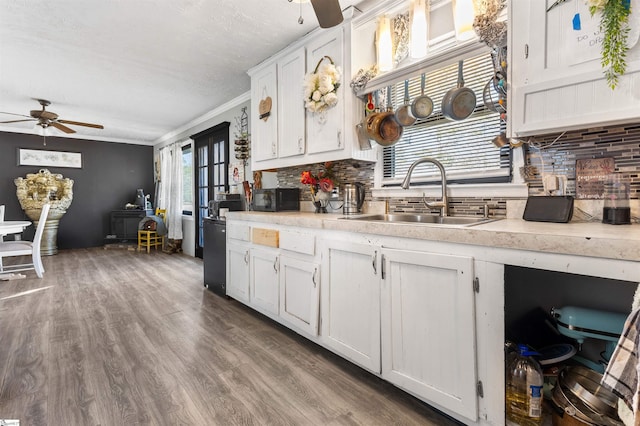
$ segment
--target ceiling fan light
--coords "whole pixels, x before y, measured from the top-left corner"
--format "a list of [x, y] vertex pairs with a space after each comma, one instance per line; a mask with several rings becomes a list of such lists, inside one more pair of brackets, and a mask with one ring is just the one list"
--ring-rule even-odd
[[343, 22], [343, 15], [340, 7], [339, 0], [310, 0], [318, 20], [319, 26], [322, 28], [330, 28]]
[[37, 133], [40, 136], [44, 137], [49, 136], [49, 131], [47, 130], [47, 126], [46, 126], [41, 123], [36, 123], [34, 129]]

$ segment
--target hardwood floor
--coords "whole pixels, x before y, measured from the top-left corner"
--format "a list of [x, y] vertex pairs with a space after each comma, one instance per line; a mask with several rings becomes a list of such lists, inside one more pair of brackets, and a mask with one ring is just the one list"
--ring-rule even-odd
[[457, 424], [409, 395], [234, 301], [220, 297], [202, 288], [202, 261], [186, 256], [97, 248], [65, 251], [43, 259], [46, 272], [43, 279], [37, 279], [33, 271], [26, 272], [27, 279], [0, 282], [0, 419], [21, 419], [21, 425], [239, 425], [449, 425]]

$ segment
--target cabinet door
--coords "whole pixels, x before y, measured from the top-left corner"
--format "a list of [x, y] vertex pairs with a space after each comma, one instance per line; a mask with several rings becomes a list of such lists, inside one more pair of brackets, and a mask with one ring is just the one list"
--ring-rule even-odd
[[257, 309], [272, 314], [277, 315], [279, 306], [278, 299], [279, 295], [278, 288], [279, 259], [277, 250], [252, 247], [251, 252], [251, 305]]
[[[251, 140], [252, 147], [251, 154], [253, 161], [260, 161], [277, 158], [277, 133], [278, 111], [277, 107], [278, 103], [277, 92], [277, 74], [276, 63], [267, 66], [252, 76], [251, 83], [251, 107], [252, 115], [250, 120], [252, 133]], [[271, 104], [270, 114], [261, 119], [260, 104], [265, 105], [268, 101], [269, 97]]]
[[381, 300], [382, 354], [382, 374], [385, 379], [429, 402], [453, 411], [475, 422], [478, 415], [475, 319], [472, 258], [412, 251], [383, 249], [383, 274]]
[[322, 255], [321, 327], [322, 341], [329, 348], [355, 363], [375, 373], [380, 373], [380, 282], [378, 272], [379, 266], [379, 249], [370, 245], [326, 240]]
[[305, 49], [298, 49], [278, 62], [277, 68], [278, 72], [278, 116], [282, 119], [278, 120], [278, 158], [305, 154], [305, 112], [303, 96], [303, 84], [305, 69]]
[[[627, 54], [627, 70], [614, 91], [608, 87], [601, 63], [601, 51], [602, 35], [599, 30], [600, 14], [591, 17], [587, 3], [582, 1], [564, 3], [546, 12], [549, 2], [537, 0], [511, 0], [509, 6], [511, 25], [509, 49], [511, 57], [509, 66], [510, 74], [509, 124], [512, 134], [522, 136], [626, 122], [635, 122], [640, 116], [640, 97], [634, 95], [640, 83], [640, 47], [637, 28], [629, 33], [629, 50]], [[578, 16], [581, 30], [574, 30], [574, 24]], [[640, 1], [633, 0], [630, 7], [640, 6]]]
[[[311, 154], [344, 149], [344, 114], [345, 92], [349, 89], [348, 76], [342, 75], [341, 86], [337, 89], [338, 104], [322, 113], [312, 113], [307, 110], [307, 152]], [[343, 42], [342, 27], [326, 32], [311, 41], [307, 48], [307, 66], [309, 72], [313, 72], [319, 61], [325, 56], [329, 56], [334, 62], [336, 66], [342, 67], [343, 61]]]
[[226, 289], [227, 295], [245, 304], [249, 304], [249, 272], [250, 254], [248, 245], [227, 240], [226, 285]]
[[319, 294], [319, 264], [295, 259], [285, 256], [281, 256], [280, 261], [280, 317], [289, 324], [313, 336], [318, 336]]

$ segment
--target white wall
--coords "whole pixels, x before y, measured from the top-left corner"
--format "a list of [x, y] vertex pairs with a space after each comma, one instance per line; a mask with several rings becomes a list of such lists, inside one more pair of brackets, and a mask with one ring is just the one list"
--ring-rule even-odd
[[182, 221], [183, 231], [183, 240], [182, 245], [183, 253], [190, 256], [195, 257], [195, 219], [193, 216], [189, 216], [183, 215]]
[[[176, 130], [171, 132], [157, 140], [154, 146], [154, 160], [160, 149], [175, 142], [190, 141], [190, 136], [198, 133], [226, 121], [230, 122], [230, 136], [232, 139], [236, 131], [236, 117], [240, 117], [243, 107], [247, 107], [247, 112], [249, 115], [249, 129], [251, 120], [250, 91], [209, 112]], [[182, 247], [184, 254], [195, 256], [195, 221], [193, 216], [183, 216], [182, 224], [183, 228], [183, 238]], [[250, 163], [248, 160], [245, 172], [245, 178], [251, 182], [253, 181]], [[233, 152], [233, 145], [230, 150]]]

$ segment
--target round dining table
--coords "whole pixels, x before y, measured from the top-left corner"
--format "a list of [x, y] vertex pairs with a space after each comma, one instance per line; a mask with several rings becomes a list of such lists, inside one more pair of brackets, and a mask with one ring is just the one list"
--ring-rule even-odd
[[31, 225], [31, 221], [0, 221], [0, 236], [11, 234], [20, 233], [27, 227]]

